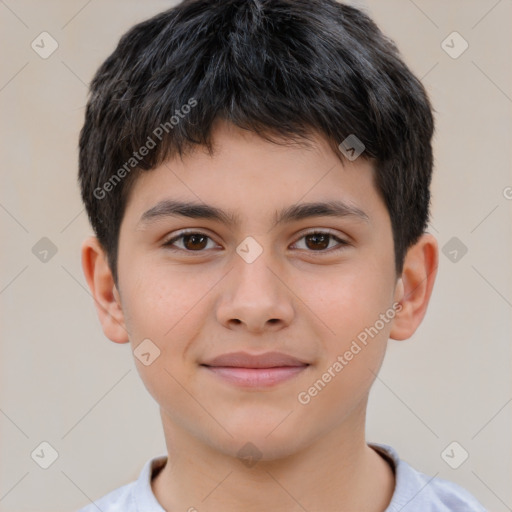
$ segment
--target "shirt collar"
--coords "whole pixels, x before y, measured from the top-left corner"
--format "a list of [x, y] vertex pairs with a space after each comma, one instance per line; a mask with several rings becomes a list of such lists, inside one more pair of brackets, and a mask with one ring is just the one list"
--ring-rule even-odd
[[[151, 481], [154, 476], [166, 463], [168, 458], [166, 454], [162, 454], [148, 460], [144, 466], [137, 481], [136, 481], [133, 495], [137, 511], [152, 512], [166, 512], [157, 500], [152, 490]], [[395, 474], [395, 488], [390, 503], [384, 512], [391, 512], [403, 505], [401, 501], [403, 497], [408, 495], [410, 490], [406, 484], [407, 479], [405, 473], [407, 470], [405, 463], [399, 459], [397, 452], [390, 446], [378, 443], [369, 443], [369, 446], [379, 453], [391, 466]]]

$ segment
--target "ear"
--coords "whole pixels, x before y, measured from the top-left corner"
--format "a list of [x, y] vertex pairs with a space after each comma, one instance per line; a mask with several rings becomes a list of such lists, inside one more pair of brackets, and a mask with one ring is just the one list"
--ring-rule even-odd
[[112, 341], [118, 343], [125, 343], [129, 342], [128, 332], [126, 328], [119, 293], [115, 285], [112, 273], [108, 264], [107, 256], [98, 240], [96, 236], [91, 236], [82, 242], [81, 254], [82, 268], [90, 290], [94, 299], [99, 319], [102, 325], [104, 334]]
[[438, 244], [433, 235], [425, 233], [420, 238], [417, 243], [410, 247], [405, 257], [402, 274], [397, 283], [395, 290], [395, 301], [401, 304], [401, 308], [397, 306], [397, 312], [394, 319], [390, 333], [390, 338], [397, 340], [404, 340], [411, 337], [423, 319], [430, 299], [438, 267]]

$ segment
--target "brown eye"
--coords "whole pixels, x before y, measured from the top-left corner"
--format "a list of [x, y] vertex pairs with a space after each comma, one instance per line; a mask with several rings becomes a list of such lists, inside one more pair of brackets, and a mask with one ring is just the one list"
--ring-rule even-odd
[[328, 234], [319, 233], [316, 233], [305, 236], [306, 242], [306, 246], [311, 249], [318, 249], [323, 250], [327, 249], [329, 245], [329, 240], [333, 237]]
[[183, 235], [183, 241], [184, 245], [187, 249], [194, 250], [200, 250], [206, 248], [206, 240], [209, 238], [200, 234], [192, 234], [190, 235]]
[[[329, 232], [315, 231], [316, 232], [307, 233], [298, 241], [305, 240], [305, 249], [310, 252], [334, 252], [341, 249], [350, 244]], [[330, 245], [332, 241], [336, 241], [338, 246], [337, 249], [336, 244]], [[331, 250], [334, 246], [336, 248], [332, 251]], [[297, 245], [300, 242], [296, 242]]]
[[[168, 247], [173, 250], [179, 250], [187, 252], [201, 252], [207, 248], [208, 241], [212, 241], [210, 237], [202, 233], [198, 232], [191, 232], [187, 233], [183, 233], [171, 239], [163, 244], [166, 247]], [[181, 247], [175, 243], [178, 241], [182, 242], [181, 243]]]

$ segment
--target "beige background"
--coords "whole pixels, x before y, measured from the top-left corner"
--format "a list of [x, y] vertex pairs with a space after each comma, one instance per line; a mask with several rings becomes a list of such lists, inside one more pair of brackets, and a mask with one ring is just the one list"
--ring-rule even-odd
[[[92, 232], [81, 204], [77, 182], [77, 144], [86, 102], [87, 84], [129, 26], [171, 6], [172, 1], [96, 0], [8, 0], [0, 1], [2, 64], [0, 71], [1, 164], [0, 219], [2, 238], [0, 286], [2, 345], [0, 363], [0, 511], [71, 511], [136, 478], [147, 459], [165, 451], [158, 409], [138, 377], [129, 346], [113, 344], [103, 334], [80, 266], [80, 243]], [[467, 247], [467, 253], [455, 263], [441, 253], [438, 277], [430, 308], [420, 330], [407, 342], [391, 341], [386, 361], [372, 391], [368, 421], [368, 440], [392, 444], [403, 458], [423, 472], [463, 484], [491, 511], [512, 510], [511, 464], [512, 401], [511, 376], [512, 246], [511, 199], [512, 73], [510, 56], [512, 1], [369, 0], [363, 4], [383, 30], [396, 41], [407, 63], [426, 85], [437, 111], [436, 155], [431, 232], [436, 235], [442, 248], [455, 236]], [[454, 440], [470, 453], [467, 462], [452, 470], [439, 455]], [[440, 44], [453, 31], [458, 31], [470, 46], [457, 60], [449, 57]], [[31, 42], [45, 30], [60, 44], [48, 59], [42, 59], [31, 47]], [[45, 440], [58, 452], [58, 459], [47, 469], [42, 469], [30, 455]], [[44, 264], [31, 250], [42, 237], [50, 239], [58, 251]]]

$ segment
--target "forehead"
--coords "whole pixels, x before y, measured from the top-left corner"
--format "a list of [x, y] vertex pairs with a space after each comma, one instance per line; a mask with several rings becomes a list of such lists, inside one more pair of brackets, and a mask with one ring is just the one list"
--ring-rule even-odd
[[127, 214], [133, 214], [132, 222], [140, 227], [155, 219], [168, 215], [185, 213], [188, 217], [207, 218], [232, 225], [239, 224], [244, 216], [267, 214], [268, 220], [274, 224], [314, 215], [344, 215], [368, 221], [368, 214], [362, 205], [379, 199], [374, 186], [373, 175], [373, 161], [359, 157], [354, 161], [342, 161], [325, 138], [313, 134], [311, 140], [300, 143], [275, 144], [253, 133], [227, 123], [218, 123], [214, 132], [212, 156], [200, 145], [182, 158], [171, 158], [155, 169], [141, 172], [133, 186], [127, 207]]

